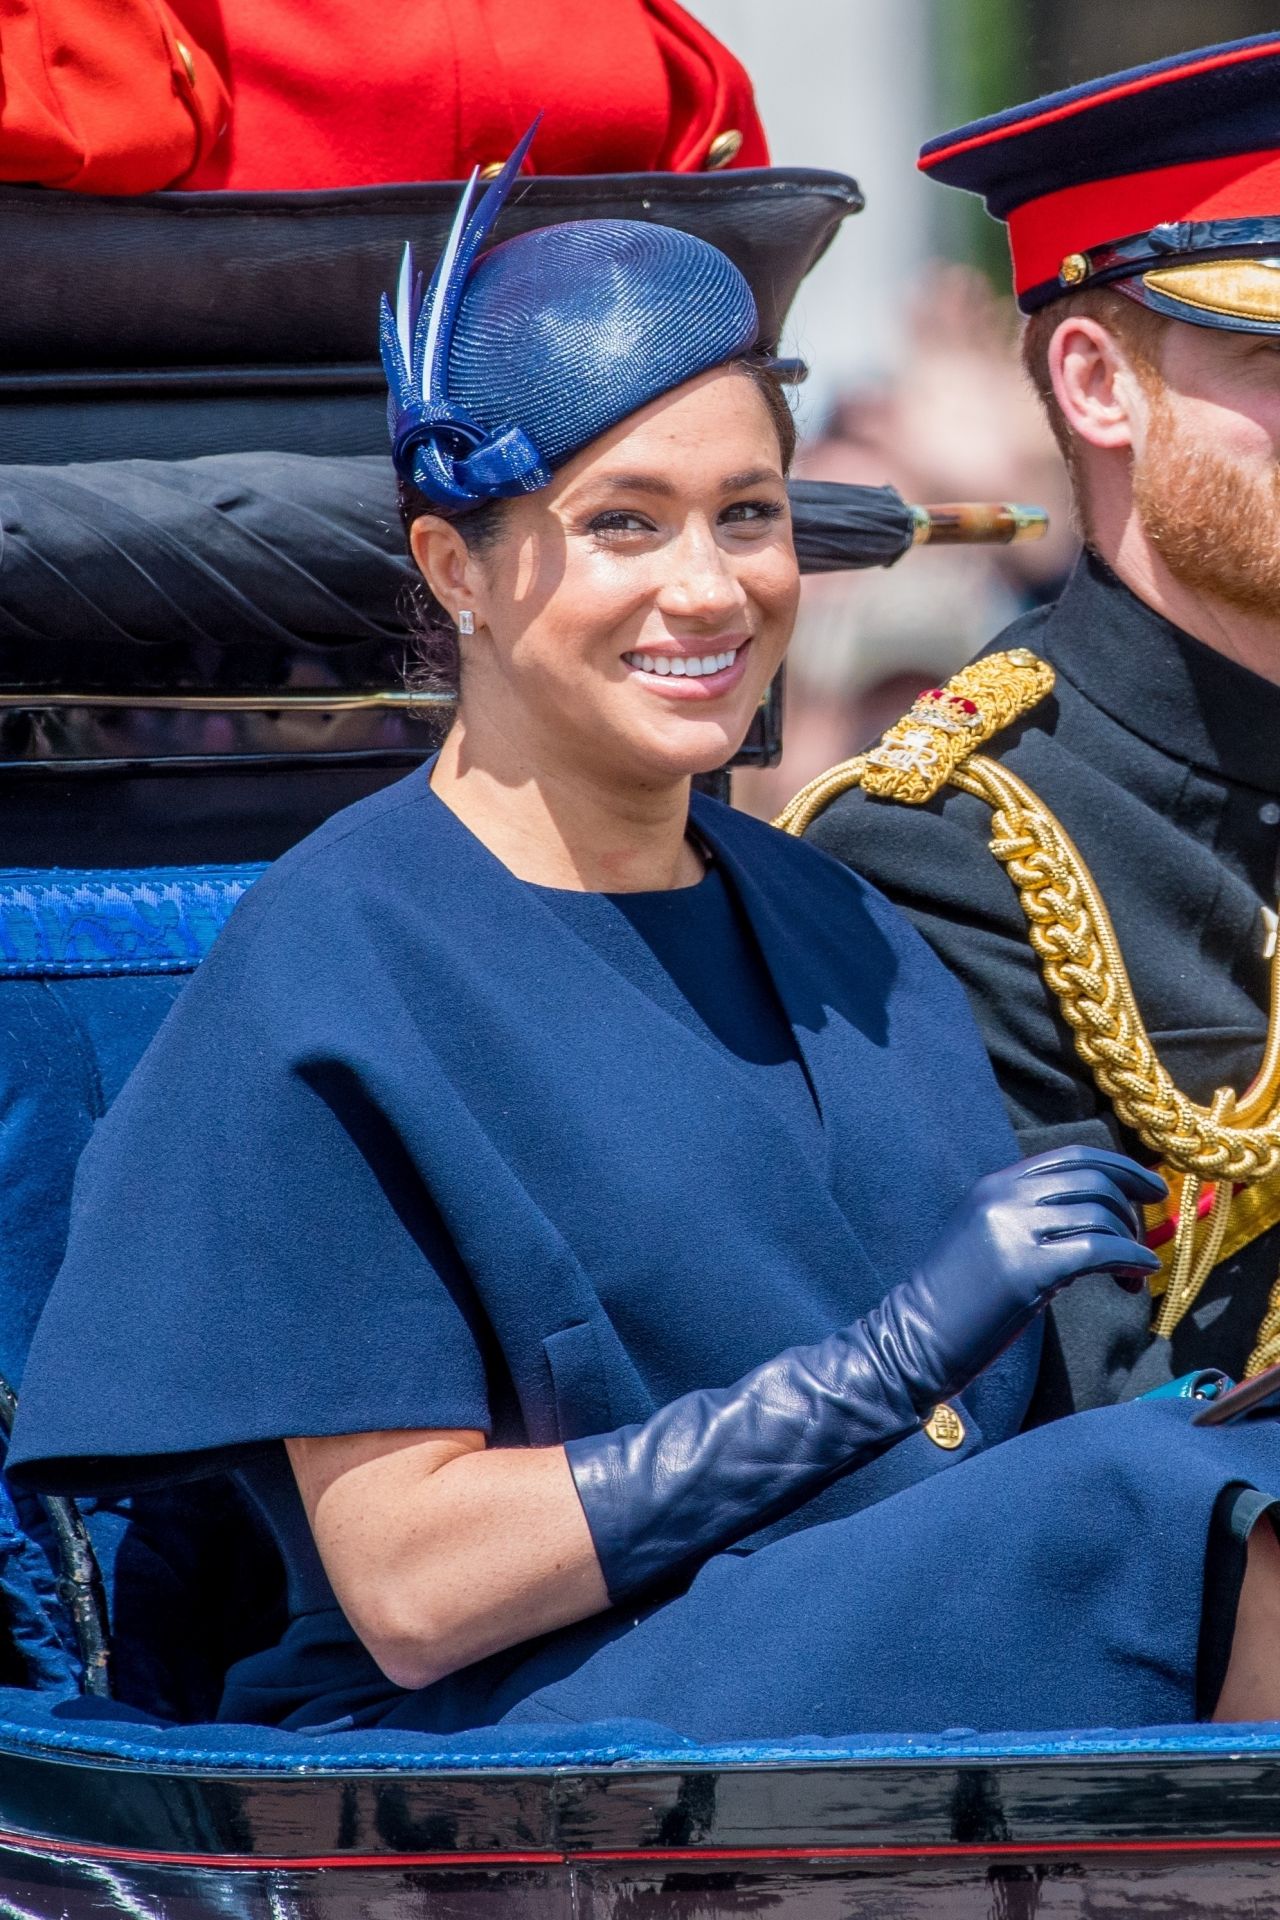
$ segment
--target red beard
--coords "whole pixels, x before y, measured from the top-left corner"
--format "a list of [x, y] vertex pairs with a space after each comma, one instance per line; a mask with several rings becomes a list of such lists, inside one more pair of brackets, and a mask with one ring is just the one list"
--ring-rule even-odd
[[1280, 464], [1261, 472], [1248, 470], [1227, 456], [1208, 448], [1188, 446], [1165, 395], [1157, 389], [1151, 393], [1150, 433], [1142, 457], [1134, 464], [1133, 485], [1135, 505], [1147, 537], [1173, 577], [1183, 586], [1250, 613], [1280, 610]]

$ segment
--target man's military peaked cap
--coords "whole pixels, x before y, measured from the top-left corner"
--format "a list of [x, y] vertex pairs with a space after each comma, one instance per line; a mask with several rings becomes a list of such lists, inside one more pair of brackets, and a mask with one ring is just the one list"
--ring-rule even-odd
[[1258, 333], [1280, 333], [1280, 32], [1168, 58], [1041, 98], [938, 137], [923, 148], [919, 167], [934, 179], [984, 196], [989, 213], [1008, 224], [1018, 305], [1029, 314], [1068, 292], [1113, 283], [1148, 308], [1195, 324]]

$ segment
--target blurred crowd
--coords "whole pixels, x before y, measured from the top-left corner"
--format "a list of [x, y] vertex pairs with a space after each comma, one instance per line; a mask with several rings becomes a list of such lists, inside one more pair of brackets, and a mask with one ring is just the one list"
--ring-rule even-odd
[[1065, 477], [1055, 444], [1019, 364], [1016, 313], [979, 272], [964, 266], [938, 265], [919, 287], [905, 320], [899, 363], [885, 379], [842, 397], [797, 459], [797, 474], [806, 478], [895, 486], [908, 502], [927, 504], [972, 500], [1009, 501], [1045, 506], [1051, 517], [1047, 538], [1010, 547], [913, 548], [894, 567], [806, 579], [796, 634], [788, 661], [783, 758], [776, 769], [738, 772], [733, 787], [736, 803], [768, 819], [811, 777], [861, 749], [908, 707], [918, 691], [951, 675], [1017, 614], [1055, 595], [1074, 560], [1078, 543], [1070, 519]]

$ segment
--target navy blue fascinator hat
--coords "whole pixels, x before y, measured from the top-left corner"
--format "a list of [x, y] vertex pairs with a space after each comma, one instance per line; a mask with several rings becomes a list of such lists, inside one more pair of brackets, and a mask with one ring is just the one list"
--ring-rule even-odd
[[398, 475], [448, 514], [539, 489], [569, 457], [631, 413], [686, 381], [749, 350], [757, 342], [758, 322], [754, 298], [744, 276], [720, 250], [696, 236], [660, 225], [624, 220], [583, 220], [542, 228], [506, 241], [477, 259], [502, 209], [536, 129], [535, 123], [473, 210], [476, 175], [466, 185], [446, 247], [425, 292], [407, 246], [395, 301], [382, 297], [380, 342], [389, 388], [389, 425]]

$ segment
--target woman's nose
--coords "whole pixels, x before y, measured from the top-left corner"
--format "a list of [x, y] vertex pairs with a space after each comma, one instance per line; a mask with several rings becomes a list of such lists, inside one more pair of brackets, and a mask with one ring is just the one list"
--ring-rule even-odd
[[721, 617], [746, 605], [746, 595], [710, 529], [688, 529], [671, 553], [671, 565], [659, 597], [660, 609], [674, 615], [703, 619]]

